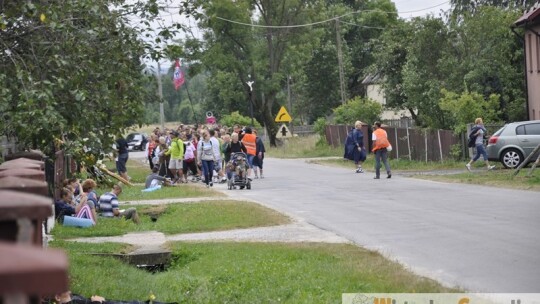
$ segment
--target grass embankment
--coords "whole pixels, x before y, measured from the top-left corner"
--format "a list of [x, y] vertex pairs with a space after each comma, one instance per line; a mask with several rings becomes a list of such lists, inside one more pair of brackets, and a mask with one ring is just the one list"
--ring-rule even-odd
[[[140, 215], [141, 223], [137, 225], [130, 221], [116, 219], [98, 218], [98, 224], [93, 227], [83, 229], [75, 227], [67, 227], [56, 224], [52, 232], [56, 239], [62, 239], [80, 237], [118, 236], [129, 232], [152, 231], [158, 231], [169, 234], [223, 230], [278, 225], [288, 223], [289, 219], [285, 216], [271, 209], [253, 203], [223, 200], [225, 201], [215, 201], [186, 204], [154, 205], [155, 206], [143, 205], [135, 206]], [[127, 208], [131, 205], [124, 205], [120, 208]]]
[[314, 135], [315, 136], [295, 137], [282, 140], [282, 145], [278, 147], [272, 147], [267, 143], [265, 144], [266, 150], [266, 156], [278, 158], [302, 158], [325, 157], [343, 157], [343, 148], [336, 148], [323, 144], [316, 144], [320, 141], [320, 136]]
[[529, 169], [521, 171], [518, 175], [514, 177], [514, 170], [501, 169], [499, 170], [488, 171], [483, 168], [476, 168], [473, 172], [469, 172], [447, 175], [428, 175], [424, 174], [420, 175], [415, 175], [416, 178], [447, 182], [471, 184], [513, 189], [526, 190], [540, 191], [540, 170], [534, 171], [536, 173], [529, 177]]
[[[444, 170], [465, 169], [464, 162], [449, 161], [439, 162], [422, 162], [399, 159], [390, 159], [389, 162], [392, 171], [431, 171]], [[355, 167], [354, 162], [344, 159], [318, 159], [309, 161], [313, 163], [325, 165], [337, 166], [354, 169]], [[368, 170], [373, 170], [375, 162], [374, 158], [370, 155], [362, 166]]]
[[[147, 192], [142, 192], [146, 178], [151, 172], [148, 164], [145, 164], [140, 160], [129, 159], [126, 166], [129, 175], [134, 186], [124, 186], [122, 194], [119, 198], [121, 202], [124, 202], [136, 200], [149, 200], [175, 198], [211, 197], [220, 196], [219, 192], [201, 187], [195, 183], [179, 184], [169, 187], [163, 187], [157, 191]], [[97, 190], [98, 194], [102, 194], [111, 190], [109, 186], [99, 186]], [[113, 171], [115, 166], [113, 162], [107, 161], [104, 163], [109, 170]]]
[[121, 262], [114, 258], [81, 253], [127, 252], [127, 249], [113, 244], [86, 244], [55, 241], [51, 246], [67, 249], [70, 261], [71, 288], [74, 292], [89, 296], [97, 293], [108, 299], [141, 300], [148, 299], [150, 294], [155, 295], [157, 301], [174, 301], [183, 303], [341, 303], [341, 294], [348, 292], [446, 292], [455, 291], [443, 287], [435, 281], [416, 276], [399, 265], [386, 259], [377, 253], [346, 244], [335, 245], [313, 243], [297, 244], [267, 243], [174, 243], [170, 244], [173, 254], [173, 264], [164, 272], [152, 274]]

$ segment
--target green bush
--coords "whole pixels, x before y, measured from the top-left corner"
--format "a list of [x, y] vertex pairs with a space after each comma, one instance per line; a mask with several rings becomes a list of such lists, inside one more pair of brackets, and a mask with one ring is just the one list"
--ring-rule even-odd
[[375, 101], [367, 98], [362, 98], [358, 96], [352, 99], [351, 99], [345, 104], [338, 107], [334, 110], [335, 119], [336, 123], [341, 124], [347, 124], [352, 125], [358, 120], [369, 123], [373, 123], [375, 121], [380, 120], [383, 110], [382, 105]]
[[314, 131], [321, 136], [325, 136], [326, 119], [321, 117], [322, 118], [318, 118], [314, 123]]
[[[243, 126], [251, 126], [251, 118], [246, 116], [241, 115], [238, 111], [235, 111], [230, 114], [226, 115], [223, 116], [220, 120], [220, 124], [230, 127], [231, 127], [236, 124]], [[262, 127], [261, 126], [257, 120], [254, 120], [254, 127], [258, 128]]]

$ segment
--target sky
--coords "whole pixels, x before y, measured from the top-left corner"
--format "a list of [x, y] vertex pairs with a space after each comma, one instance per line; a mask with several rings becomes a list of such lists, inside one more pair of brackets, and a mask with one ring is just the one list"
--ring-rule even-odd
[[429, 15], [427, 14], [432, 14], [438, 16], [441, 10], [446, 11], [450, 9], [450, 1], [438, 0], [395, 0], [394, 2], [401, 18], [408, 18]]
[[[434, 16], [438, 16], [442, 11], [446, 11], [450, 9], [450, 1], [438, 0], [394, 0], [395, 5], [400, 17], [406, 19], [414, 17], [425, 16], [432, 13]], [[200, 37], [201, 35], [197, 29], [196, 22], [185, 18], [178, 15], [175, 9], [171, 9], [170, 12], [165, 12], [161, 14], [161, 21], [156, 22], [156, 28], [158, 24], [163, 25], [171, 24], [175, 20], [180, 20], [185, 25], [191, 28], [195, 36]], [[162, 72], [167, 70], [171, 65], [171, 62], [167, 60], [160, 60]], [[156, 64], [155, 62], [149, 62], [146, 64], [155, 68]]]

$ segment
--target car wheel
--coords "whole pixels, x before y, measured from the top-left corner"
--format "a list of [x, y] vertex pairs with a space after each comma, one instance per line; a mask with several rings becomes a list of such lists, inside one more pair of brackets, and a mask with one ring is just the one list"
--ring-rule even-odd
[[522, 154], [519, 150], [515, 149], [506, 149], [502, 154], [500, 160], [504, 167], [507, 168], [514, 169], [518, 167], [523, 161], [524, 159]]

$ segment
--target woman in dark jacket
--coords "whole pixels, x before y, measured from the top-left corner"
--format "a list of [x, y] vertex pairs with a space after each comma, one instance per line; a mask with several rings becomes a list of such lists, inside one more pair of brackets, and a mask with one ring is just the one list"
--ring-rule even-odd
[[264, 178], [263, 173], [263, 162], [265, 150], [265, 147], [263, 142], [261, 138], [257, 136], [257, 133], [257, 132], [254, 128], [253, 132], [257, 137], [256, 138], [256, 154], [253, 160], [253, 164], [255, 179], [258, 179], [259, 175], [258, 176], [257, 168], [259, 169], [260, 173], [260, 179]]

